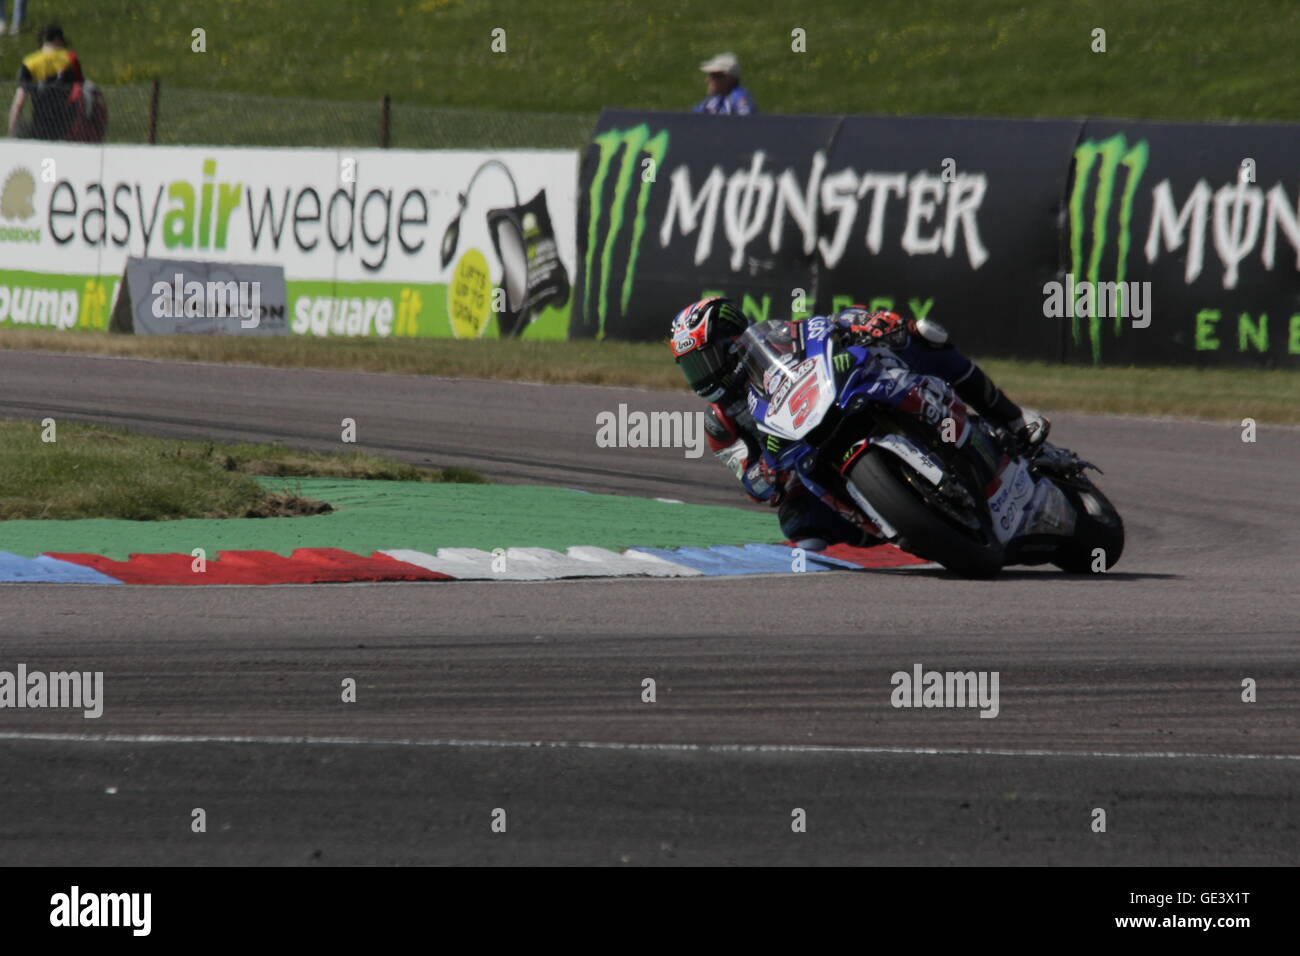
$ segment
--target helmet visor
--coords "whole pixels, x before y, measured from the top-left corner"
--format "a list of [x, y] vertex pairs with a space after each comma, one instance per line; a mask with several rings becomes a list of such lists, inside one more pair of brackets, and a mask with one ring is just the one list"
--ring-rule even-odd
[[708, 401], [715, 401], [724, 394], [732, 372], [737, 364], [733, 346], [724, 348], [710, 347], [696, 349], [678, 358], [678, 363], [688, 383], [698, 396]]

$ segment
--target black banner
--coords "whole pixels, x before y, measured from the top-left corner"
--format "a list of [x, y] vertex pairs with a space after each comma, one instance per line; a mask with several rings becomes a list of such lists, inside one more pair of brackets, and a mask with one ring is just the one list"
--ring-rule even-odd
[[[891, 309], [906, 317], [928, 316], [945, 325], [972, 353], [1051, 359], [1059, 354], [1060, 323], [1043, 317], [1043, 285], [1056, 276], [1058, 209], [1069, 175], [1068, 153], [1078, 135], [1078, 123], [994, 120], [850, 118], [831, 153], [830, 168], [857, 172], [857, 188], [839, 195], [862, 196], [850, 222], [830, 216], [827, 225], [846, 234], [844, 252], [830, 269], [829, 298], [818, 299], [818, 310], [835, 309], [852, 301]], [[839, 173], [848, 187], [855, 185], [851, 172]]]
[[[795, 288], [811, 293], [816, 280], [817, 257], [806, 251], [805, 237], [820, 228], [820, 218], [801, 227], [790, 207], [804, 208], [812, 158], [830, 142], [842, 121], [817, 118], [746, 117], [744, 122], [716, 123], [717, 117], [605, 111], [580, 170], [578, 222], [579, 275], [576, 284], [569, 337], [648, 339], [665, 337], [673, 314], [705, 290], [724, 289], [738, 299], [749, 297], [748, 314], [756, 319], [790, 312]], [[749, 170], [755, 169], [759, 188], [750, 183]]]
[[[156, 946], [171, 951], [190, 943], [246, 948], [256, 940], [338, 950], [358, 944], [372, 948], [380, 938], [434, 931], [447, 920], [430, 902], [429, 881], [437, 875], [424, 868], [274, 867], [283, 860], [263, 854], [263, 867], [11, 868], [0, 874], [6, 937], [17, 950]], [[1031, 944], [1058, 938], [1145, 941], [1168, 938], [1178, 948], [1193, 940], [1207, 940], [1223, 951], [1278, 939], [1292, 924], [1291, 872], [1285, 868], [1072, 868], [1056, 865], [1001, 868], [885, 868], [870, 890], [874, 908], [873, 939], [894, 938], [914, 947], [919, 934], [937, 944], [969, 945], [973, 938]], [[569, 869], [545, 874], [548, 883], [595, 903], [586, 932], [630, 932], [651, 922], [662, 933], [698, 930], [698, 916], [681, 907], [664, 907], [651, 891], [660, 877]], [[462, 870], [438, 890], [438, 903], [466, 926], [501, 916], [500, 886], [510, 890], [505, 934], [494, 929], [494, 938], [505, 942], [512, 926], [520, 929], [520, 943], [534, 942], [538, 922], [554, 918], [554, 898], [535, 892], [537, 872], [479, 874]], [[808, 883], [804, 872], [784, 874], [755, 870], [727, 875], [739, 890], [776, 901]], [[850, 880], [828, 880], [818, 887], [827, 912], [841, 913], [846, 931], [861, 908], [861, 893]], [[449, 862], [474, 865], [510, 862], [508, 853], [449, 858]], [[772, 928], [754, 922], [740, 928], [771, 942]], [[556, 864], [580, 862], [586, 857], [570, 848], [556, 857]], [[670, 858], [633, 861], [691, 866], [693, 861]], [[716, 884], [717, 874], [700, 872], [695, 877]], [[777, 857], [771, 866], [789, 865], [790, 860]]]
[[1065, 205], [1061, 272], [1072, 282], [1125, 283], [1119, 297], [1128, 296], [1128, 315], [1070, 318], [1066, 356], [1080, 361], [1145, 364], [1230, 364], [1300, 368], [1300, 126], [1088, 122], [1074, 152], [1074, 174]]
[[719, 292], [738, 299], [752, 319], [830, 312], [854, 302], [942, 322], [972, 354], [1100, 363], [1300, 365], [1300, 163], [1294, 158], [1300, 127], [869, 117], [718, 117], [606, 110], [581, 164], [578, 218], [578, 261], [570, 336], [661, 339], [673, 314], [692, 300]]

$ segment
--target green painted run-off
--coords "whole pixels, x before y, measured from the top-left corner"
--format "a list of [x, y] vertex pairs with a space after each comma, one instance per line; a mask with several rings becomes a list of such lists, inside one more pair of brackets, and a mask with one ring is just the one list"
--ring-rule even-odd
[[403, 548], [432, 552], [444, 547], [500, 548], [530, 546], [561, 550], [578, 544], [609, 548], [702, 546], [774, 542], [783, 540], [774, 515], [736, 508], [666, 503], [649, 499], [584, 493], [568, 489], [533, 486], [433, 484], [409, 482], [267, 478], [261, 480], [274, 490], [291, 489], [309, 498], [327, 501], [338, 510], [330, 514], [307, 517], [258, 519], [189, 519], [160, 522], [113, 520], [20, 520], [0, 522], [0, 550], [31, 557], [44, 552], [93, 553], [124, 561], [131, 553], [189, 553], [201, 547], [210, 558], [220, 550], [268, 550], [287, 556], [298, 547], [333, 547], [367, 555], [377, 550]]

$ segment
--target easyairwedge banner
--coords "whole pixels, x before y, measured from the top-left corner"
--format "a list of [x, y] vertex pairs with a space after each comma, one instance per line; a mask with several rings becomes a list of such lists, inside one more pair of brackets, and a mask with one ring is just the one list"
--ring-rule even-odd
[[576, 157], [571, 151], [417, 151], [105, 146], [7, 140], [0, 152], [0, 327], [106, 328], [127, 257], [282, 265], [288, 289], [287, 321], [293, 334], [324, 336], [566, 337], [570, 280], [575, 260], [574, 218]]

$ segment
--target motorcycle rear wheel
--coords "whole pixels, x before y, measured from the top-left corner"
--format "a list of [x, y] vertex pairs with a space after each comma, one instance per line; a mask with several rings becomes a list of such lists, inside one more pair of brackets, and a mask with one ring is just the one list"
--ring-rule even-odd
[[[1062, 490], [1076, 511], [1076, 530], [1069, 542], [1061, 547], [1052, 561], [1058, 568], [1071, 573], [1094, 573], [1094, 563], [1099, 556], [1103, 561], [1101, 570], [1108, 571], [1117, 563], [1123, 551], [1125, 538], [1123, 522], [1114, 506], [1090, 481], [1083, 479], [1087, 486], [1079, 488], [1065, 482], [1057, 482], [1057, 487]], [[1093, 507], [1090, 511], [1084, 497], [1091, 497]], [[1101, 556], [1096, 555], [1097, 550], [1103, 551]]]

